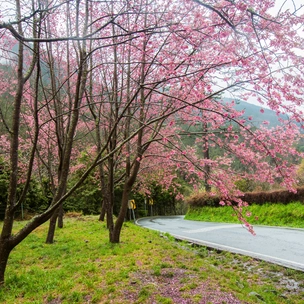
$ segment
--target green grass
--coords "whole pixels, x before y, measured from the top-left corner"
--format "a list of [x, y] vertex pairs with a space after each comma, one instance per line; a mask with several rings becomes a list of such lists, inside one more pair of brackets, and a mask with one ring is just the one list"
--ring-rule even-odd
[[[244, 214], [250, 212], [252, 216], [245, 216], [249, 223], [256, 225], [264, 225], [288, 227], [299, 228], [304, 228], [304, 204], [299, 202], [294, 202], [286, 205], [282, 204], [266, 204], [261, 206], [259, 205], [252, 205], [244, 208]], [[218, 207], [211, 207], [191, 208], [186, 215], [185, 219], [194, 220], [205, 221], [220, 222], [235, 223], [239, 222], [238, 218], [234, 214], [232, 207], [226, 206], [222, 206]]]
[[[108, 233], [104, 223], [98, 222], [97, 217], [84, 216], [77, 218], [69, 218], [65, 220], [65, 228], [56, 231], [56, 242], [50, 246], [44, 243], [48, 225], [42, 225], [13, 251], [9, 260], [6, 276], [6, 283], [0, 290], [0, 302], [9, 304], [24, 303], [46, 303], [50, 304], [79, 303], [179, 303], [190, 299], [192, 303], [226, 303], [228, 298], [236, 304], [238, 299], [244, 303], [259, 303], [261, 298], [266, 303], [303, 303], [304, 293], [304, 273], [229, 253], [221, 253], [208, 250], [204, 247], [191, 247], [188, 243], [175, 241], [172, 237], [142, 228], [130, 223], [125, 223], [122, 233], [120, 244], [109, 244]], [[17, 222], [15, 229], [20, 228], [25, 222]], [[296, 289], [290, 289], [290, 282], [295, 282]]]

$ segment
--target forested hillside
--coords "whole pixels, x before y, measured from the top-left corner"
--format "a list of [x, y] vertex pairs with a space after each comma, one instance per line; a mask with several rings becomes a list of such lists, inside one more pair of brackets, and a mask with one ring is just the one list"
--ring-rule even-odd
[[273, 110], [263, 107], [263, 105], [259, 105], [243, 101], [238, 99], [224, 98], [222, 102], [230, 102], [234, 101], [235, 104], [234, 107], [237, 111], [244, 111], [243, 117], [248, 121], [250, 121], [253, 126], [258, 127], [264, 126], [269, 128], [278, 126], [282, 124], [282, 120], [288, 120], [288, 114], [277, 113]]

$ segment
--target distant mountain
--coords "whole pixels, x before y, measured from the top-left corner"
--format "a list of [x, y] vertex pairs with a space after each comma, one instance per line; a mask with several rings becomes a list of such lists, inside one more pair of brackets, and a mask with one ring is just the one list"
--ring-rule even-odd
[[[235, 107], [234, 108], [238, 111], [240, 111], [244, 110], [244, 119], [248, 120], [248, 117], [252, 117], [251, 123], [255, 126], [258, 127], [262, 125], [263, 125], [264, 120], [265, 121], [269, 122], [268, 127], [275, 127], [281, 124], [279, 120], [279, 118], [286, 120], [288, 119], [288, 115], [286, 114], [280, 114], [278, 117], [275, 111], [268, 109], [258, 105], [253, 104], [237, 99], [228, 98], [224, 98], [223, 101], [225, 103], [231, 103], [234, 99], [235, 103]], [[261, 111], [262, 108], [263, 114]]]

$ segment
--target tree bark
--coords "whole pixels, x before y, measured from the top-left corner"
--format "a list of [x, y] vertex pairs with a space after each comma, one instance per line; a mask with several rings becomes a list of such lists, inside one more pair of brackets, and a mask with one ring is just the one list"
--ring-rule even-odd
[[[88, 71], [87, 62], [87, 54], [86, 41], [78, 42], [78, 53], [79, 53], [78, 70], [75, 93], [73, 101], [71, 105], [71, 115], [69, 118], [69, 122], [65, 131], [61, 125], [59, 132], [67, 132], [66, 138], [63, 146], [62, 155], [60, 155], [60, 167], [58, 171], [59, 174], [58, 179], [59, 182], [57, 192], [53, 201], [53, 205], [60, 201], [66, 192], [70, 166], [71, 159], [71, 154], [73, 149], [73, 145], [75, 133], [79, 118], [80, 105], [82, 101], [84, 95], [86, 84]], [[54, 234], [56, 226], [56, 222], [58, 215], [60, 204], [52, 216], [50, 223], [49, 230], [46, 241], [48, 243], [53, 243], [54, 239]], [[83, 27], [83, 35], [86, 35], [88, 27], [88, 1], [85, 6], [85, 10], [84, 17], [85, 23]], [[77, 5], [76, 28], [79, 32], [78, 22], [80, 17], [79, 10], [80, 1], [75, 4]], [[77, 35], [80, 35], [78, 31]]]
[[52, 216], [49, 222], [49, 227], [47, 235], [46, 242], [47, 244], [51, 244], [54, 243], [54, 238], [56, 226], [57, 219], [59, 214], [59, 208], [56, 209], [56, 210]]
[[2, 239], [1, 237], [0, 242], [0, 286], [4, 284], [5, 274], [7, 264], [10, 253], [13, 248], [12, 247], [10, 244], [10, 241], [7, 239]]
[[130, 186], [129, 191], [127, 189], [124, 192], [122, 199], [122, 203], [119, 215], [112, 230], [110, 230], [109, 238], [111, 243], [119, 243], [120, 241], [121, 230], [127, 213], [128, 199], [131, 188]]
[[103, 221], [105, 220], [106, 210], [104, 200], [101, 206], [101, 209], [99, 219], [99, 221]]
[[58, 228], [63, 228], [63, 214], [64, 216], [63, 204], [61, 204], [59, 208], [58, 217], [58, 223], [57, 221], [58, 225], [57, 224]]
[[[128, 174], [129, 177], [125, 180], [122, 198], [120, 211], [116, 221], [115, 224], [112, 229], [108, 229], [110, 230], [109, 238], [111, 243], [119, 243], [120, 241], [120, 236], [122, 227], [127, 213], [129, 196], [131, 192], [133, 186], [140, 168], [140, 161], [136, 160], [131, 174]], [[140, 133], [138, 141], [141, 143], [141, 134]], [[142, 155], [140, 151], [138, 155]], [[113, 217], [111, 217], [112, 221], [113, 223]]]
[[13, 224], [14, 212], [8, 208], [7, 208], [6, 212], [6, 216], [4, 221], [2, 230], [0, 238], [0, 285], [4, 283], [4, 277], [8, 259], [10, 254], [12, 250], [30, 234], [33, 230], [47, 221], [52, 215], [54, 211], [53, 210], [49, 210], [35, 217], [23, 227], [20, 231], [13, 235], [12, 234], [12, 228]]
[[[15, 97], [12, 124], [12, 131], [10, 141], [10, 179], [9, 183], [7, 203], [1, 236], [0, 237], [0, 284], [4, 284], [4, 276], [9, 254], [13, 247], [9, 243], [10, 237], [11, 239], [14, 219], [14, 210], [16, 206], [16, 197], [18, 181], [18, 172], [19, 134], [22, 98], [23, 88], [25, 83], [25, 79], [23, 75], [23, 44], [19, 43], [17, 76], [17, 85]], [[21, 20], [21, 13], [20, 2], [16, 0], [17, 14], [17, 18]], [[22, 35], [22, 28], [21, 23], [18, 26], [18, 32]]]

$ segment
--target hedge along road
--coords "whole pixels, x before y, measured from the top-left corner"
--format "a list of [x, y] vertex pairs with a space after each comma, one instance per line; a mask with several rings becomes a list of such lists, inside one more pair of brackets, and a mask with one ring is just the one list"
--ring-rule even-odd
[[176, 238], [203, 245], [208, 247], [249, 256], [262, 260], [281, 265], [286, 267], [304, 271], [304, 229], [297, 229], [263, 226], [255, 226], [254, 230], [257, 235], [253, 235], [240, 224], [233, 224], [193, 221], [189, 220], [185, 220], [183, 216], [169, 216], [167, 217], [155, 217], [138, 219], [136, 223], [140, 226], [170, 234]]

